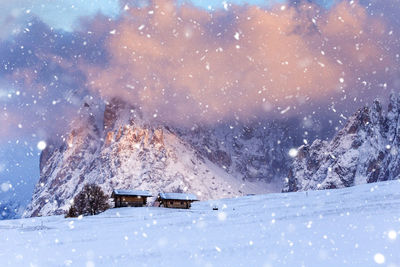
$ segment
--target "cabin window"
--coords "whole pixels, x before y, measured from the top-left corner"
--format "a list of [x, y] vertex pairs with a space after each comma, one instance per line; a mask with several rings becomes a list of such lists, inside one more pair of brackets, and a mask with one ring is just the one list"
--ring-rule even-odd
[[170, 204], [173, 205], [173, 201], [170, 201]]
[[185, 202], [181, 201], [180, 204], [183, 205], [184, 203]]

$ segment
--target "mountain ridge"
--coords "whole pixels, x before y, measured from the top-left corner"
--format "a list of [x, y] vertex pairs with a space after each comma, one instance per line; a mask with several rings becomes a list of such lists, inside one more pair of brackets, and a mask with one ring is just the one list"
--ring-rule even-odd
[[[105, 106], [102, 126], [99, 126], [92, 110], [97, 108], [95, 103], [85, 103], [79, 113], [79, 118], [73, 124], [71, 131], [59, 146], [50, 146], [42, 152], [40, 178], [33, 194], [32, 200], [25, 212], [24, 216], [40, 216], [64, 213], [73, 198], [86, 183], [94, 182], [100, 185], [107, 194], [115, 188], [151, 190], [154, 194], [162, 191], [195, 193], [201, 199], [211, 199], [240, 196], [248, 194], [274, 192], [279, 191], [282, 182], [276, 179], [287, 171], [273, 167], [288, 159], [286, 150], [293, 145], [290, 138], [286, 138], [282, 127], [255, 124], [251, 129], [238, 125], [225, 125], [212, 129], [199, 126], [191, 129], [172, 127], [150, 123], [142, 119], [140, 111], [119, 99], [114, 99]], [[277, 147], [276, 140], [282, 140], [281, 145]]]
[[390, 98], [386, 115], [380, 102], [376, 99], [371, 107], [362, 107], [352, 116], [348, 120], [344, 128], [339, 131], [331, 141], [316, 140], [310, 145], [303, 145], [298, 150], [298, 154], [291, 167], [282, 192], [304, 191], [308, 190], [342, 188], [360, 184], [391, 180], [400, 179], [400, 163], [399, 159], [400, 141], [400, 96], [393, 93]]

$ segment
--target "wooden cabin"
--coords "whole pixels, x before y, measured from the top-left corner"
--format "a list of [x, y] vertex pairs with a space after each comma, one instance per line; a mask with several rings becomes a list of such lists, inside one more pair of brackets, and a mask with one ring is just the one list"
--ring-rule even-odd
[[176, 193], [159, 193], [157, 200], [160, 204], [160, 206], [162, 206], [166, 208], [173, 208], [188, 209], [191, 207], [191, 203], [198, 200], [196, 196], [192, 194]]
[[146, 205], [147, 203], [147, 198], [152, 196], [149, 191], [128, 190], [113, 190], [111, 197], [112, 198], [114, 199], [115, 207], [115, 208], [122, 207], [141, 207]]

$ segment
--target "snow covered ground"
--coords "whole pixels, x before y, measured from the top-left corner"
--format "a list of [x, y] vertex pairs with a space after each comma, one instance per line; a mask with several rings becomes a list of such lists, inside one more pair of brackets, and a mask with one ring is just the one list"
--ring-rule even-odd
[[[0, 252], [1, 266], [205, 266], [390, 266], [400, 266], [400, 181], [392, 181], [354, 187], [345, 189], [281, 194], [272, 194], [194, 203], [192, 210], [177, 210], [151, 207], [147, 208], [128, 208], [112, 209], [100, 215], [78, 219], [68, 219], [58, 216], [0, 221]], [[211, 210], [214, 205], [219, 207], [218, 211]]]

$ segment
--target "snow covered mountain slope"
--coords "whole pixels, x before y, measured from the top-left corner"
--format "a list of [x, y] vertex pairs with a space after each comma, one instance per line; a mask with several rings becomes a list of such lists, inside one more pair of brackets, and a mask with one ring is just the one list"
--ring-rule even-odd
[[174, 131], [197, 150], [200, 154], [216, 164], [227, 172], [246, 181], [257, 181], [262, 180], [268, 182], [275, 182], [278, 177], [280, 180], [278, 184], [280, 187], [282, 182], [281, 177], [287, 174], [288, 168], [286, 163], [289, 159], [287, 151], [294, 146], [295, 140], [291, 139], [292, 133], [288, 130], [288, 126], [281, 122], [271, 122], [263, 122], [251, 123], [248, 125], [241, 125], [237, 123], [225, 124], [218, 125], [211, 127], [199, 127], [195, 129], [187, 130], [177, 129]]
[[[243, 133], [242, 127], [228, 127], [231, 132], [222, 127], [212, 131], [199, 127], [195, 130], [174, 129], [161, 125], [153, 125], [144, 121], [139, 112], [122, 101], [114, 100], [105, 107], [103, 125], [99, 126], [94, 116], [97, 107], [93, 103], [84, 105], [80, 113], [80, 117], [72, 126], [72, 131], [61, 146], [51, 146], [42, 153], [40, 179], [35, 189], [32, 200], [26, 211], [25, 216], [38, 216], [63, 213], [70, 205], [69, 201], [77, 194], [86, 183], [97, 183], [108, 193], [117, 188], [150, 190], [154, 195], [161, 191], [180, 192], [191, 192], [197, 194], [200, 199], [213, 199], [245, 195], [251, 193], [263, 193], [280, 190], [281, 182], [277, 184], [273, 178], [286, 171], [285, 167], [278, 168], [279, 162], [283, 163], [287, 157], [285, 145], [291, 144], [291, 140], [281, 136], [284, 132], [275, 127], [267, 128], [264, 124]], [[276, 145], [276, 140], [282, 140], [281, 145]]]
[[379, 101], [374, 102], [372, 107], [364, 107], [357, 111], [348, 121], [345, 127], [337, 133], [331, 142], [316, 140], [310, 145], [306, 145], [299, 148], [297, 156], [290, 171], [283, 191], [299, 191], [313, 189], [327, 189], [347, 187], [359, 184], [398, 179], [400, 178], [400, 157], [399, 153], [400, 147], [400, 97], [392, 94], [386, 116]]
[[[201, 266], [377, 266], [400, 266], [400, 218], [398, 210], [400, 205], [400, 181], [389, 181], [336, 190], [271, 194], [193, 203], [192, 210], [180, 210], [150, 207], [144, 208], [126, 208], [112, 209], [96, 216], [65, 219], [61, 216], [31, 218], [0, 221], [0, 256], [3, 266]], [[219, 207], [218, 211], [211, 210], [214, 205]]]

